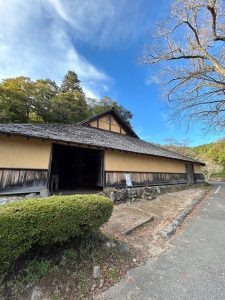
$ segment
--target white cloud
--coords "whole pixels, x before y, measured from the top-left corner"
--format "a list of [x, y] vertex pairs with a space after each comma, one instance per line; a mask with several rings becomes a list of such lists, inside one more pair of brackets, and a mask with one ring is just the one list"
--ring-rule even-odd
[[142, 0], [129, 2], [129, 0], [96, 0], [92, 1], [88, 0], [48, 0], [52, 7], [62, 19], [71, 25], [77, 38], [83, 41], [91, 43], [100, 47], [111, 47], [123, 43], [130, 43], [139, 36], [141, 27], [143, 31], [143, 21], [146, 16], [142, 6]]
[[10, 1], [0, 0], [0, 79], [10, 77], [22, 75], [34, 78], [47, 78], [54, 79], [58, 84], [69, 69], [76, 71], [80, 79], [87, 94], [92, 97], [98, 97], [110, 91], [113, 81], [106, 73], [84, 57], [77, 49], [76, 43], [81, 42], [96, 47], [120, 47], [129, 43], [136, 39], [140, 33], [140, 28], [144, 17], [144, 13], [141, 6], [143, 0], [137, 1], [132, 1], [132, 6], [128, 0], [94, 0], [96, 1], [85, 0], [8, 0]]
[[[37, 0], [31, 3], [27, 0], [13, 0], [6, 2], [0, 1], [0, 11], [3, 13], [0, 19], [0, 79], [10, 77], [23, 75], [33, 78], [48, 78], [56, 80], [59, 84], [65, 74], [70, 69], [76, 71], [83, 85], [85, 91], [89, 97], [100, 97], [103, 91], [111, 84], [112, 80], [106, 75], [104, 71], [100, 70], [91, 63], [80, 54], [72, 43], [69, 35], [66, 30], [66, 26], [62, 23], [61, 18], [52, 18], [53, 14], [48, 13], [48, 7], [45, 0], [42, 4]], [[53, 0], [48, 0], [55, 3], [62, 16], [66, 18], [59, 1]]]
[[160, 84], [161, 82], [160, 78], [159, 77], [154, 75], [155, 76], [152, 76], [148, 78], [147, 78], [145, 83], [148, 85], [156, 84]]
[[58, 13], [58, 15], [66, 21], [68, 22], [72, 22], [72, 21], [65, 10], [63, 6], [63, 5], [60, 0], [48, 0], [52, 5], [57, 13]]

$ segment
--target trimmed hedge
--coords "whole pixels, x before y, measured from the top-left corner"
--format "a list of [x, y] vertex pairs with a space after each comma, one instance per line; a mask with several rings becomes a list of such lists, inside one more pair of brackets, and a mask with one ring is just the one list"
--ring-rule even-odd
[[88, 231], [96, 230], [110, 218], [113, 208], [112, 202], [106, 197], [98, 195], [73, 195], [69, 196], [53, 196], [48, 198], [30, 199], [19, 201], [0, 206], [0, 272], [6, 271], [16, 260], [20, 256], [28, 251], [34, 244], [39, 246], [46, 245], [50, 245], [56, 242], [65, 241], [72, 237], [83, 235]]

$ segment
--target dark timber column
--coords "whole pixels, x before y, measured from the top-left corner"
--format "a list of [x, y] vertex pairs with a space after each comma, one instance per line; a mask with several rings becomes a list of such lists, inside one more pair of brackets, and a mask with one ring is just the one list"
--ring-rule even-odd
[[187, 174], [187, 181], [189, 184], [193, 184], [194, 182], [194, 169], [193, 164], [188, 163], [188, 164], [185, 165]]

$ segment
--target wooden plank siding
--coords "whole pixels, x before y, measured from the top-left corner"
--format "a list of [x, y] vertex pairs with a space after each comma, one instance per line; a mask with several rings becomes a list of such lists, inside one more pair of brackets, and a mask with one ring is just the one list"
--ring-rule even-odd
[[194, 174], [195, 179], [195, 183], [201, 183], [205, 182], [205, 179], [203, 174], [201, 173], [196, 173], [198, 174]]
[[40, 169], [16, 169], [0, 168], [0, 193], [2, 194], [12, 192], [10, 193], [16, 192], [25, 193], [26, 191], [30, 192], [35, 191], [33, 192], [40, 191], [42, 188], [47, 187], [48, 181], [48, 170], [44, 169], [38, 170]]
[[125, 174], [130, 174], [131, 179], [133, 186], [157, 185], [168, 184], [180, 184], [187, 183], [187, 174], [185, 173], [172, 173], [150, 172], [124, 172], [106, 171], [105, 174], [105, 185], [109, 187], [125, 187], [126, 185], [125, 178]]

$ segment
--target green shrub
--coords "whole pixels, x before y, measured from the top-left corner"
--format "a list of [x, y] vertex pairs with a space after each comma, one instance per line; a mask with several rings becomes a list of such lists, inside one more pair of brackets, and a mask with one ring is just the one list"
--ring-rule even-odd
[[29, 199], [18, 202], [9, 203], [0, 207], [0, 272], [6, 271], [18, 257], [25, 253], [35, 244], [41, 247], [43, 245], [50, 245], [57, 242], [65, 241], [72, 237], [83, 235], [88, 232], [97, 229], [109, 219], [112, 213], [113, 205], [109, 199], [103, 196], [97, 195], [73, 195], [69, 196], [53, 196], [48, 198], [36, 199]]
[[73, 249], [68, 249], [64, 250], [64, 252], [62, 258], [63, 261], [68, 262], [72, 260], [76, 259], [77, 255], [77, 251]]
[[29, 262], [27, 268], [27, 274], [25, 278], [28, 283], [35, 284], [45, 275], [46, 275], [49, 269], [50, 263], [48, 260], [39, 260], [35, 259], [30, 261]]

